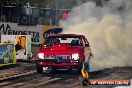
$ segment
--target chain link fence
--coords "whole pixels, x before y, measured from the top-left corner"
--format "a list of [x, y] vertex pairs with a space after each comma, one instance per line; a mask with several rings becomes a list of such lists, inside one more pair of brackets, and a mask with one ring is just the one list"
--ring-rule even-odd
[[40, 24], [40, 25], [44, 24], [49, 25], [58, 25], [58, 21], [63, 18], [62, 17], [62, 16], [65, 11], [70, 11], [70, 9], [58, 9], [44, 8], [32, 7], [24, 6], [26, 7], [18, 6], [1, 6], [0, 9], [0, 22], [11, 22], [18, 23], [18, 25], [35, 25]]
[[[77, 6], [88, 1], [96, 1], [100, 2], [103, 0], [47, 0], [47, 4], [43, 4], [45, 5], [40, 8], [39, 5], [32, 5], [35, 7], [31, 7], [30, 5], [31, 4], [27, 2], [24, 6], [24, 4], [16, 4], [15, 2], [13, 3], [9, 3], [8, 5], [4, 5], [0, 3], [0, 22], [11, 22], [18, 23], [18, 25], [38, 25], [36, 24], [43, 25], [58, 25], [60, 19], [62, 19], [62, 17], [65, 12], [69, 12], [70, 11], [72, 7]], [[40, 3], [38, 4], [42, 4], [44, 3]]]

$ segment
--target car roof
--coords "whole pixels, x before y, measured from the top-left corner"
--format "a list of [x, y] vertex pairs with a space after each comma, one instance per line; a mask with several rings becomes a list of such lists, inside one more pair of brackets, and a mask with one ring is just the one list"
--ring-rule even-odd
[[78, 36], [79, 37], [84, 35], [72, 34], [49, 34], [49, 37], [53, 37], [57, 36], [55, 37], [60, 36]]

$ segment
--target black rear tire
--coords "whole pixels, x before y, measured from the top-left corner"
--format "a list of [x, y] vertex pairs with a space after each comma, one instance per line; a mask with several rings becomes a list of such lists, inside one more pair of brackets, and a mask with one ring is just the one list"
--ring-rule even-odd
[[44, 73], [43, 72], [43, 67], [36, 64], [36, 69], [38, 74]]
[[81, 71], [83, 66], [83, 62], [81, 60], [80, 64], [77, 69], [79, 74], [81, 74]]

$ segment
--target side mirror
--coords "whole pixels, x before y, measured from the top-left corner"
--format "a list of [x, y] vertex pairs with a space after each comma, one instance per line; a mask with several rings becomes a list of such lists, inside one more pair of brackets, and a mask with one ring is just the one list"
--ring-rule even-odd
[[89, 47], [89, 44], [85, 44], [85, 47]]

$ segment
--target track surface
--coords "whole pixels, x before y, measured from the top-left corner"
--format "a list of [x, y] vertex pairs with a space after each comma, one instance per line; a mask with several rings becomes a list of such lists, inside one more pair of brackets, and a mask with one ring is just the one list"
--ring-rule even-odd
[[[38, 74], [36, 72], [31, 74], [29, 74], [22, 76], [17, 77], [8, 79], [1, 81], [0, 82], [0, 88], [111, 88], [114, 86], [99, 86], [91, 85], [83, 87], [78, 79], [79, 75], [76, 71], [72, 71], [68, 72], [67, 70], [59, 70], [57, 71], [48, 73]], [[131, 79], [132, 77], [132, 67], [119, 67], [115, 68], [111, 68], [98, 71], [89, 73], [91, 79]], [[20, 68], [24, 70], [21, 71], [27, 71], [35, 70], [35, 64], [27, 63], [20, 63], [21, 65], [19, 67], [11, 68], [12, 73], [14, 71], [20, 70]], [[3, 75], [4, 73], [4, 70], [6, 70], [9, 74], [10, 69], [5, 69], [3, 70], [0, 70], [0, 72], [3, 72], [3, 74], [0, 75]], [[7, 73], [6, 74], [7, 76]]]

